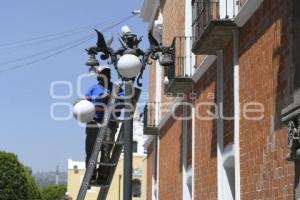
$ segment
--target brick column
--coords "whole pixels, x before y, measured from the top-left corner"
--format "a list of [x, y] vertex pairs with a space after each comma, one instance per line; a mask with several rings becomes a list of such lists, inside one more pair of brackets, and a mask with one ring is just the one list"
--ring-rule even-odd
[[287, 160], [295, 162], [295, 199], [300, 199], [300, 77], [300, 54], [299, 56], [300, 48], [300, 1], [298, 0], [293, 0], [293, 17], [292, 21], [293, 37], [293, 56], [294, 78], [294, 88], [293, 103], [288, 106], [282, 110], [282, 121], [288, 124], [288, 145], [291, 150], [287, 157]]

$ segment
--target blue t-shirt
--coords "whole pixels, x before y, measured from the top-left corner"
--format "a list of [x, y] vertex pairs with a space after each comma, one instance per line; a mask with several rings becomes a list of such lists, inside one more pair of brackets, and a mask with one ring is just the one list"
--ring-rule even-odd
[[[109, 98], [109, 94], [111, 94], [113, 86], [113, 83], [110, 82], [108, 86], [108, 88], [106, 88], [99, 84], [94, 84], [96, 85], [91, 86], [85, 95], [88, 100], [94, 104], [96, 108], [98, 107], [102, 108], [106, 106], [108, 102]], [[101, 121], [104, 115], [104, 112], [96, 112], [94, 118], [94, 120], [99, 121]], [[119, 99], [115, 102], [118, 103], [115, 109], [123, 109], [122, 100]], [[124, 93], [121, 87], [118, 95], [120, 96], [124, 96]], [[115, 115], [118, 116], [120, 115], [120, 112], [116, 112]]]

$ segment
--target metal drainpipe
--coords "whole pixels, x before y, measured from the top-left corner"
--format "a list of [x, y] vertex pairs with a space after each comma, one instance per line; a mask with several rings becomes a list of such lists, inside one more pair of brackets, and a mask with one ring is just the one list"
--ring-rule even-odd
[[234, 144], [235, 174], [235, 200], [240, 200], [240, 143], [239, 139], [240, 129], [240, 112], [239, 83], [239, 60], [238, 56], [239, 48], [239, 33], [238, 29], [237, 29], [233, 31], [233, 52], [234, 72]]

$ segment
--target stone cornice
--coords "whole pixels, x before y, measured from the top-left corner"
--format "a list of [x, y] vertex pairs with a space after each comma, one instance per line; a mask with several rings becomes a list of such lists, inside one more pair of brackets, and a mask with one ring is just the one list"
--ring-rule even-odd
[[144, 22], [148, 22], [150, 26], [151, 25], [152, 25], [156, 14], [159, 8], [159, 0], [144, 0], [141, 10], [141, 14], [140, 15]]

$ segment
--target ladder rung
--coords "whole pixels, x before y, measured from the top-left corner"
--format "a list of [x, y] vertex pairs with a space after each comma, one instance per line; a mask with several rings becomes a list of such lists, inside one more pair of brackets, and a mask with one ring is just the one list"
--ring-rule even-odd
[[100, 185], [100, 187], [105, 188], [109, 187], [111, 185], [106, 184], [108, 185]]
[[91, 184], [88, 186], [93, 187], [101, 187], [105, 188], [111, 186], [107, 184], [105, 185], [95, 184]]
[[101, 166], [105, 166], [112, 167], [116, 166], [116, 163], [108, 163], [98, 162], [100, 163], [96, 163], [99, 164]]
[[119, 119], [111, 118], [110, 121], [115, 122], [123, 122], [124, 120], [123, 119]]
[[107, 141], [104, 141], [101, 143], [106, 144], [119, 145], [123, 145], [123, 142]]

